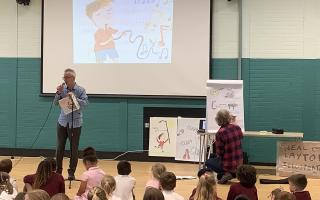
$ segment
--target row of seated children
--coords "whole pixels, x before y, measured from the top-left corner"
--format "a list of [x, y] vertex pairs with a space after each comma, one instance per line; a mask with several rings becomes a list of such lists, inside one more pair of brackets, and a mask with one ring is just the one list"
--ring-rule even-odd
[[[79, 189], [75, 198], [77, 200], [87, 199], [102, 189], [105, 193], [108, 200], [131, 200], [135, 199], [133, 191], [136, 182], [134, 178], [129, 175], [131, 172], [131, 164], [127, 161], [120, 161], [117, 166], [119, 176], [112, 177], [106, 174], [103, 170], [99, 168], [95, 150], [91, 147], [84, 149], [84, 154], [83, 163], [86, 169], [80, 178], [81, 182]], [[65, 192], [64, 180], [62, 176], [54, 172], [56, 162], [52, 159], [46, 159], [40, 162], [36, 174], [28, 175], [24, 178], [25, 185], [24, 192], [30, 192], [39, 189], [44, 190], [51, 197], [57, 194]], [[258, 200], [257, 188], [255, 186], [257, 179], [256, 170], [253, 166], [247, 165], [242, 165], [238, 167], [236, 175], [240, 183], [231, 184], [228, 194], [227, 200], [241, 200], [243, 199]], [[166, 200], [181, 200], [185, 198], [173, 191], [176, 186], [176, 178], [175, 174], [171, 172], [167, 172], [166, 168], [163, 164], [157, 163], [151, 167], [152, 177], [147, 183], [145, 196], [151, 195], [149, 189], [152, 188], [159, 190]], [[201, 200], [205, 199], [214, 200], [220, 200], [217, 194], [216, 182], [214, 173], [207, 169], [203, 169], [198, 172], [199, 181], [197, 187], [193, 190], [189, 200]], [[271, 194], [271, 199], [275, 200], [286, 199], [307, 200], [311, 199], [309, 192], [303, 190], [307, 187], [307, 180], [305, 175], [300, 174], [296, 174], [289, 177], [290, 193], [276, 189]], [[8, 159], [0, 161], [0, 184], [5, 186], [5, 192], [1, 192], [0, 199], [14, 199], [18, 192], [15, 179], [10, 178], [9, 174], [12, 168], [12, 162]]]
[[[80, 179], [81, 181], [78, 191], [74, 199], [77, 200], [87, 199], [87, 195], [90, 189], [96, 186], [101, 186], [106, 192], [108, 200], [128, 199], [129, 200], [134, 199], [133, 189], [135, 185], [135, 179], [129, 175], [131, 172], [131, 164], [127, 161], [120, 161], [117, 166], [119, 175], [114, 177], [106, 174], [103, 170], [98, 167], [98, 162], [94, 148], [89, 147], [84, 150], [83, 157], [83, 163], [86, 169], [86, 171], [82, 174]], [[56, 167], [54, 159], [46, 158], [40, 162], [35, 174], [26, 175], [23, 180], [25, 184], [23, 191], [23, 193], [18, 195], [20, 199], [25, 197], [24, 195], [36, 190], [45, 191], [45, 193], [52, 197], [57, 194], [65, 193], [65, 188], [64, 179], [62, 175], [55, 172]], [[0, 161], [0, 199], [15, 199], [17, 195], [16, 181], [10, 177], [8, 173], [11, 171], [12, 167], [12, 162], [8, 159]], [[7, 173], [2, 171], [6, 168], [10, 169]], [[5, 185], [5, 187], [1, 187], [1, 185]], [[2, 164], [5, 167], [1, 167]], [[25, 196], [28, 198], [28, 195]]]
[[106, 199], [113, 200], [134, 200], [134, 195], [133, 191], [136, 181], [134, 178], [129, 175], [131, 172], [131, 164], [127, 161], [120, 161], [117, 166], [118, 175], [114, 177], [105, 173], [102, 169], [98, 167], [98, 162], [95, 150], [91, 147], [87, 147], [84, 151], [83, 163], [87, 171], [82, 174], [80, 178], [81, 182], [77, 195], [74, 199], [77, 200], [83, 200], [90, 199], [93, 193], [88, 193], [95, 188], [94, 193], [100, 190], [95, 187], [100, 187], [104, 192], [106, 196]]

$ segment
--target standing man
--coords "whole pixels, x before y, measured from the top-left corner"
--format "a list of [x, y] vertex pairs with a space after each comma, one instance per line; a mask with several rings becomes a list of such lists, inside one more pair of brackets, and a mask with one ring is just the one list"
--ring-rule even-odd
[[218, 183], [221, 184], [225, 184], [234, 177], [235, 177], [236, 173], [237, 167], [243, 164], [243, 159], [242, 142], [243, 134], [241, 128], [237, 125], [231, 123], [232, 117], [229, 111], [225, 110], [220, 110], [217, 114], [215, 119], [220, 128], [216, 134], [216, 139], [215, 143], [216, 151], [216, 156], [206, 161], [205, 165], [217, 173]]
[[64, 75], [63, 77], [64, 83], [58, 86], [55, 97], [54, 102], [57, 106], [59, 104], [59, 100], [68, 96], [72, 97], [71, 96], [71, 92], [75, 96], [80, 106], [80, 109], [75, 111], [72, 113], [66, 114], [61, 110], [57, 125], [57, 144], [56, 151], [57, 173], [61, 174], [63, 169], [62, 165], [62, 161], [64, 156], [65, 146], [67, 138], [69, 139], [71, 152], [70, 163], [69, 161], [68, 178], [70, 180], [74, 180], [75, 178], [74, 174], [77, 166], [78, 160], [78, 150], [79, 142], [83, 120], [82, 113], [83, 108], [88, 104], [88, 98], [85, 89], [80, 86], [75, 82], [76, 74], [73, 69], [68, 68], [64, 71]]

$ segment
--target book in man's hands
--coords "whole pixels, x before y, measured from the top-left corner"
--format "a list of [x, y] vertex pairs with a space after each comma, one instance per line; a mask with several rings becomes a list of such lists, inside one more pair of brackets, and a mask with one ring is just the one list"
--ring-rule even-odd
[[60, 100], [59, 99], [59, 104], [61, 108], [66, 115], [72, 112], [72, 111], [76, 111], [80, 109], [80, 106], [75, 96], [71, 91], [69, 94], [68, 92], [68, 95]]

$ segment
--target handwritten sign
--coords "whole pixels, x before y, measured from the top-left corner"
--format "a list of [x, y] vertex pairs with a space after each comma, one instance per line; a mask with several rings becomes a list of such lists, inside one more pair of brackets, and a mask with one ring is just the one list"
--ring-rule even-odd
[[289, 176], [295, 173], [301, 173], [311, 178], [320, 178], [320, 142], [303, 141], [299, 142], [291, 142], [279, 141], [277, 144], [277, 174], [280, 176]]
[[176, 140], [176, 153], [175, 160], [191, 161], [192, 162], [199, 161], [200, 145], [200, 137], [197, 133], [197, 132], [201, 118], [183, 118], [179, 117], [178, 120], [178, 128]]
[[214, 133], [220, 128], [215, 120], [216, 115], [219, 110], [224, 109], [228, 110], [233, 116], [232, 122], [240, 126], [243, 132], [244, 130], [244, 121], [243, 86], [243, 80], [207, 80], [207, 101], [206, 105], [207, 123], [207, 131]]

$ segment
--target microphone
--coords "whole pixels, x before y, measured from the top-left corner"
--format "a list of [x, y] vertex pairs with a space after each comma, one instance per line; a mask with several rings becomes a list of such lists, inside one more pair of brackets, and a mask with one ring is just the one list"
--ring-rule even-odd
[[59, 96], [62, 91], [61, 88], [63, 89], [63, 88], [66, 83], [64, 81], [62, 84], [57, 87], [56, 95], [57, 93]]

